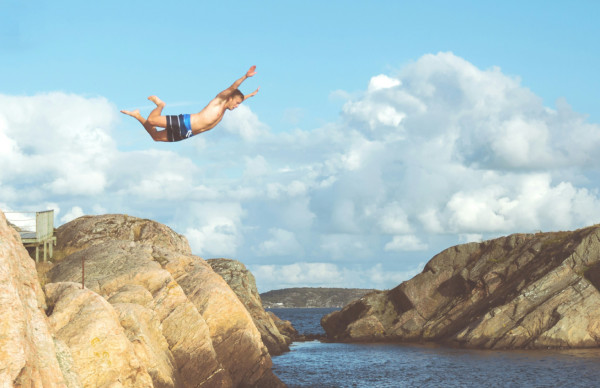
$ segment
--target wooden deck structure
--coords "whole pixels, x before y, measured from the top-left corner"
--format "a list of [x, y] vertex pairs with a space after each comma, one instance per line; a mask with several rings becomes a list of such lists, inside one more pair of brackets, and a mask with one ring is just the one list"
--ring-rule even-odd
[[54, 210], [48, 210], [37, 212], [5, 212], [7, 219], [19, 233], [23, 244], [26, 248], [29, 247], [35, 248], [35, 259], [38, 263], [40, 250], [43, 246], [43, 261], [53, 257], [53, 246], [56, 245], [56, 238], [54, 235]]

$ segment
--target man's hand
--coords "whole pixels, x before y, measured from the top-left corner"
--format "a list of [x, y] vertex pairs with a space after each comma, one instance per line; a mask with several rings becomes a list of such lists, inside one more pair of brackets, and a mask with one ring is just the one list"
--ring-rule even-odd
[[[256, 66], [252, 66], [247, 72], [246, 74], [239, 79], [234, 82], [230, 87], [220, 93], [219, 94], [218, 96], [223, 99], [229, 98], [230, 93], [239, 88], [243, 81], [248, 78], [251, 77], [256, 74]], [[258, 92], [258, 88], [256, 91], [248, 96], [252, 96], [254, 95]]]
[[252, 97], [257, 94], [260, 88], [260, 87], [258, 88], [253, 92], [249, 94], [244, 96], [244, 100], [248, 99], [248, 98]]
[[253, 66], [247, 71], [246, 76], [247, 77], [251, 77], [255, 75], [256, 73], [255, 68], [256, 70], [256, 66]]

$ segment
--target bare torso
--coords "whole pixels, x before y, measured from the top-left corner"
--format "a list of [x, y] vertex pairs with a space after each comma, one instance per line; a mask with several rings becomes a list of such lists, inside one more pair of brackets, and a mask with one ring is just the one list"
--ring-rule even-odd
[[222, 119], [226, 110], [226, 100], [217, 96], [204, 108], [200, 112], [190, 115], [190, 119], [193, 133], [194, 135], [214, 128]]
[[[246, 73], [246, 74], [234, 82], [231, 86], [220, 93], [205, 107], [199, 112], [190, 115], [190, 122], [193, 135], [212, 129], [222, 120], [226, 110], [235, 110], [244, 100], [257, 94], [260, 88], [245, 96], [237, 89], [244, 80], [256, 74], [256, 66], [252, 66]], [[165, 142], [174, 140], [169, 140], [168, 131], [160, 131], [156, 128], [166, 128], [168, 123], [168, 117], [161, 114], [165, 104], [158, 96], [153, 95], [147, 98], [156, 104], [156, 108], [145, 119], [140, 113], [139, 109], [131, 111], [125, 110], [121, 110], [121, 112], [137, 119], [145, 128], [155, 141], [160, 141]]]

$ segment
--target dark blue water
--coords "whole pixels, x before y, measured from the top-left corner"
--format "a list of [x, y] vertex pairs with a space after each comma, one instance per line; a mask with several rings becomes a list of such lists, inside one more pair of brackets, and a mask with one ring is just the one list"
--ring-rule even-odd
[[[290, 387], [514, 387], [600, 387], [600, 350], [542, 351], [484, 351], [457, 349], [438, 346], [425, 346], [390, 344], [335, 344], [314, 341], [292, 344], [290, 352], [273, 358], [273, 369], [276, 375]], [[305, 323], [312, 331], [323, 314], [323, 309], [271, 309], [275, 314], [292, 322], [299, 332], [303, 333]], [[293, 316], [299, 316], [299, 325], [293, 320]]]
[[341, 310], [337, 308], [271, 308], [267, 311], [271, 311], [280, 318], [286, 320], [291, 321], [294, 327], [301, 335], [314, 334], [320, 334], [325, 335], [325, 331], [320, 324], [320, 318], [334, 311]]

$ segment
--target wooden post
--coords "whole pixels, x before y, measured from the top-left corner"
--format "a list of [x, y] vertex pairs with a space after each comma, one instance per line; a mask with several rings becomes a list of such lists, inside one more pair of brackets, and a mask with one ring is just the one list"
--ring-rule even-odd
[[84, 289], [84, 272], [85, 274], [84, 267], [84, 258], [82, 258], [82, 289]]

